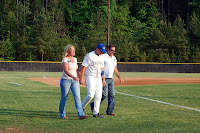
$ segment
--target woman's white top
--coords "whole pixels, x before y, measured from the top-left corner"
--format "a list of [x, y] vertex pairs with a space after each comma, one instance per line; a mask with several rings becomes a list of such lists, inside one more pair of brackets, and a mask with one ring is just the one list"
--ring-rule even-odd
[[[77, 71], [78, 67], [77, 62], [77, 58], [73, 57], [74, 58], [74, 62], [72, 64], [72, 61], [66, 57], [65, 56], [62, 60], [62, 65], [64, 62], [67, 63], [69, 72], [74, 76], [77, 77]], [[63, 73], [61, 78], [66, 79], [72, 79], [72, 77], [69, 77], [64, 71], [63, 69]]]

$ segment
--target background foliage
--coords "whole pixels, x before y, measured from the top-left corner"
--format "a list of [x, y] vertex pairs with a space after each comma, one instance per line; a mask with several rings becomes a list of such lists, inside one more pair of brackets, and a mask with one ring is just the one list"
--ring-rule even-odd
[[[107, 0], [1, 0], [0, 5], [0, 60], [11, 61], [9, 60], [26, 61], [61, 61], [64, 48], [66, 45], [71, 43], [76, 46], [76, 54], [78, 61], [82, 61], [85, 54], [95, 49], [97, 44], [101, 42], [107, 45], [107, 18], [108, 4]], [[110, 44], [114, 44], [117, 50], [116, 55], [118, 61], [143, 62], [174, 62], [187, 63], [191, 62], [195, 63], [200, 61], [200, 2], [197, 0], [188, 0], [182, 1], [176, 0], [172, 1], [168, 0], [110, 0]]]

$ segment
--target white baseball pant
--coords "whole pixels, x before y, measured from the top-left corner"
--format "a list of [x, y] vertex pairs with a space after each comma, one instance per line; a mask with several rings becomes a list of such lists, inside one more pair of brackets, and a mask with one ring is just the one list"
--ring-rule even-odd
[[103, 89], [102, 83], [102, 79], [101, 77], [87, 76], [85, 78], [86, 82], [87, 94], [82, 103], [83, 110], [92, 99], [94, 96], [94, 106], [93, 115], [98, 114], [99, 112], [100, 105], [102, 94], [102, 87]]

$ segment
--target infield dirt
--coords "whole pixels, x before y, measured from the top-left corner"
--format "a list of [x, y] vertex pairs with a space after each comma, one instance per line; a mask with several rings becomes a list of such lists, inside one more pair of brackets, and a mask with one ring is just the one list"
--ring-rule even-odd
[[[186, 83], [196, 84], [200, 84], [200, 78], [182, 78], [166, 77], [123, 77], [122, 79], [124, 80], [124, 84], [120, 84], [119, 80], [116, 77], [114, 78], [115, 86], [122, 86], [139, 85], [150, 85], [167, 84], [175, 84], [179, 83], [183, 84]], [[31, 80], [41, 82], [45, 84], [51, 85], [59, 88], [60, 78], [56, 77], [39, 77], [37, 78], [28, 78]], [[85, 87], [85, 85], [81, 85], [81, 87]]]

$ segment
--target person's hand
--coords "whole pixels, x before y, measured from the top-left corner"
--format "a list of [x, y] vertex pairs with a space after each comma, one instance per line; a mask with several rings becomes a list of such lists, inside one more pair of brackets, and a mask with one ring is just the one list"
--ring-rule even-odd
[[121, 84], [125, 83], [124, 82], [124, 80], [123, 79], [119, 79]]
[[78, 82], [79, 82], [79, 78], [77, 77], [73, 77], [74, 80]]
[[84, 84], [85, 83], [84, 78], [80, 78], [79, 82], [81, 83], [79, 84]]
[[107, 81], [103, 80], [103, 87], [106, 86], [106, 82]]

